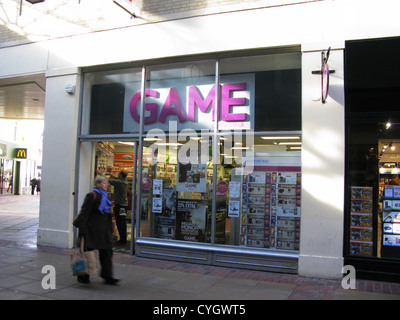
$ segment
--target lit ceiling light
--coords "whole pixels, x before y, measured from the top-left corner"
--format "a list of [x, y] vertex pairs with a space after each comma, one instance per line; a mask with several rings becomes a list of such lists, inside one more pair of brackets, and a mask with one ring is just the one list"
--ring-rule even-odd
[[279, 140], [290, 139], [300, 139], [300, 137], [298, 136], [268, 136], [266, 137], [261, 137], [262, 139], [267, 140], [274, 140], [281, 139]]
[[181, 146], [184, 144], [178, 143], [157, 143], [159, 142], [155, 143], [156, 145], [161, 146]]
[[134, 142], [128, 142], [118, 141], [119, 144], [127, 145], [134, 146]]
[[44, 0], [25, 0], [28, 2], [32, 4], [40, 3], [46, 1]]
[[299, 142], [279, 142], [279, 145], [300, 145], [303, 143]]
[[392, 124], [389, 122], [388, 123], [387, 121], [386, 126], [387, 131], [391, 126]]

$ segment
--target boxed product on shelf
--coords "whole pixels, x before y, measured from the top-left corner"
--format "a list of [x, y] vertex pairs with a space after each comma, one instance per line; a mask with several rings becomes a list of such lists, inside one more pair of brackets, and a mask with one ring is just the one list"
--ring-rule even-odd
[[383, 244], [386, 246], [400, 246], [400, 235], [388, 234], [384, 234], [383, 237]]
[[356, 242], [352, 241], [354, 242], [350, 242], [350, 251], [351, 255], [362, 256], [372, 256], [373, 252], [373, 243], [371, 242]]
[[393, 224], [391, 223], [384, 223], [383, 225], [383, 229], [384, 233], [392, 234], [393, 232]]
[[373, 229], [371, 228], [365, 228], [351, 227], [350, 230], [350, 234], [351, 240], [362, 241], [372, 241], [373, 233]]
[[355, 186], [351, 188], [351, 199], [368, 200], [372, 200], [373, 191], [373, 187], [363, 187]]
[[351, 226], [354, 227], [363, 227], [372, 228], [373, 219], [372, 214], [351, 214]]
[[400, 199], [400, 186], [396, 185], [386, 185], [384, 189], [384, 193], [383, 195], [384, 199]]
[[400, 200], [383, 200], [383, 210], [400, 210]]
[[351, 213], [372, 213], [373, 209], [373, 201], [371, 200], [351, 200]]

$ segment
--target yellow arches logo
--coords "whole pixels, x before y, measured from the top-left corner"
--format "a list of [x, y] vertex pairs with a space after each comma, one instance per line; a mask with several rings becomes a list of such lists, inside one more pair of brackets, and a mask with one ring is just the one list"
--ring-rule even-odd
[[27, 150], [26, 148], [22, 148], [20, 149], [16, 149], [16, 158], [19, 159], [26, 159], [27, 157]]

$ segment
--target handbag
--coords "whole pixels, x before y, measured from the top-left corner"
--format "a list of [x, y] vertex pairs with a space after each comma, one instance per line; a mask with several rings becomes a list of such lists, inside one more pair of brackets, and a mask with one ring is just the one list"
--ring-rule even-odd
[[84, 251], [84, 238], [81, 238], [80, 248], [71, 254], [71, 266], [72, 272], [74, 276], [80, 276], [93, 274], [97, 273], [97, 264], [95, 255], [94, 251]]
[[[77, 228], [80, 228], [81, 226], [81, 217], [83, 213], [82, 214], [82, 210], [81, 209], [74, 219], [72, 224]], [[93, 204], [96, 198], [96, 196], [95, 192], [91, 192], [93, 197], [92, 201], [92, 205]]]

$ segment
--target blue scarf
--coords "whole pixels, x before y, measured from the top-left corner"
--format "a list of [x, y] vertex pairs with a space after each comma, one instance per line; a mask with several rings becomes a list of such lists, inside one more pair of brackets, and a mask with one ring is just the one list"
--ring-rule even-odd
[[112, 203], [108, 200], [108, 195], [106, 191], [96, 188], [93, 189], [93, 190], [98, 193], [102, 196], [101, 199], [100, 204], [98, 209], [102, 214], [111, 212]]

